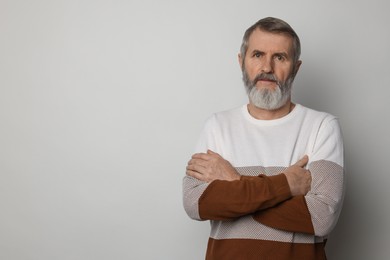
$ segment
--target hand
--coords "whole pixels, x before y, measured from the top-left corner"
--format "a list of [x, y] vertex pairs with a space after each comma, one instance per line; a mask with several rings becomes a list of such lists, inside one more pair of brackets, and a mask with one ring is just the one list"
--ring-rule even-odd
[[310, 190], [311, 186], [311, 175], [310, 171], [305, 169], [304, 167], [308, 162], [308, 157], [306, 154], [303, 158], [298, 161], [293, 165], [287, 168], [284, 172], [291, 190], [292, 196], [302, 195], [306, 195], [309, 190]]
[[224, 180], [231, 181], [240, 179], [240, 176], [231, 164], [226, 160], [222, 158], [219, 154], [212, 151], [208, 149], [207, 153], [198, 153], [193, 155], [191, 160], [188, 162], [186, 174], [202, 181], [211, 182], [215, 180]]

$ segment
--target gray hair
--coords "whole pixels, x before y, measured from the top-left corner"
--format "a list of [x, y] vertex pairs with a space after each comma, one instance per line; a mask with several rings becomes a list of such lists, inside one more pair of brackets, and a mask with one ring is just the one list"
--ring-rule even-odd
[[248, 44], [249, 38], [253, 32], [257, 29], [267, 32], [279, 34], [283, 34], [287, 35], [291, 37], [293, 41], [293, 59], [295, 64], [298, 61], [301, 53], [300, 41], [298, 36], [289, 24], [282, 20], [277, 18], [272, 17], [268, 17], [260, 20], [246, 30], [243, 39], [240, 51], [243, 61], [245, 60], [245, 56], [248, 49]]

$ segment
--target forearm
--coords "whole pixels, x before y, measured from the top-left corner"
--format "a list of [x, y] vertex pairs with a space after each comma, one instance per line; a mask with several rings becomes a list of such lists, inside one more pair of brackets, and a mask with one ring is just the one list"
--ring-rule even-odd
[[312, 173], [313, 177], [312, 189], [305, 197], [306, 202], [310, 213], [314, 229], [315, 235], [320, 236], [325, 236], [329, 234], [337, 222], [339, 214], [340, 214], [343, 200], [344, 186], [344, 171], [343, 167], [335, 163], [324, 160], [312, 162], [309, 168]]
[[202, 220], [199, 215], [199, 207], [198, 202], [200, 197], [206, 189], [208, 187], [209, 183], [201, 181], [195, 178], [189, 176], [185, 176], [183, 180], [183, 205], [186, 212], [189, 217], [195, 220]]
[[315, 231], [312, 223], [311, 216], [306, 203], [304, 196], [295, 196], [290, 199], [283, 202], [279, 204], [274, 207], [264, 210], [256, 212], [253, 216], [254, 219], [259, 222], [270, 227], [291, 232], [307, 233], [314, 235]]
[[260, 210], [274, 206], [277, 204], [290, 198], [291, 194], [286, 178], [283, 174], [269, 177], [264, 175], [256, 176], [241, 176], [241, 179], [236, 181], [223, 181], [217, 180], [210, 183], [199, 198], [198, 202], [199, 218], [203, 220], [209, 219], [212, 220], [225, 220], [232, 219], [253, 213]]
[[312, 163], [309, 167], [313, 177], [312, 190], [305, 196], [297, 196], [266, 210], [255, 212], [254, 219], [261, 223], [271, 227], [287, 231], [294, 232], [307, 233], [318, 236], [325, 236], [329, 234], [336, 222], [341, 209], [343, 189], [343, 170], [341, 166], [331, 162], [322, 160]]

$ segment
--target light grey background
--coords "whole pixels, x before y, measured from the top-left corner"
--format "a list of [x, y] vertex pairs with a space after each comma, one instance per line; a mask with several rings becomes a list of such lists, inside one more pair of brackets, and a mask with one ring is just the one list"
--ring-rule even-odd
[[182, 210], [181, 183], [185, 168], [205, 119], [212, 113], [238, 106], [246, 102], [237, 56], [244, 30], [263, 16], [277, 16], [289, 22], [301, 37], [303, 65], [294, 85], [294, 101], [339, 116], [344, 135], [348, 181], [344, 208], [340, 220], [327, 245], [329, 259], [388, 259], [390, 252], [389, 153], [389, 64], [390, 59], [389, 6], [388, 1], [254, 1], [188, 1], [52, 0], [23, 1], [17, 0], [0, 0], [0, 259], [14, 260], [51, 259], [81, 260], [90, 259], [203, 259], [208, 235], [209, 223], [191, 221]]

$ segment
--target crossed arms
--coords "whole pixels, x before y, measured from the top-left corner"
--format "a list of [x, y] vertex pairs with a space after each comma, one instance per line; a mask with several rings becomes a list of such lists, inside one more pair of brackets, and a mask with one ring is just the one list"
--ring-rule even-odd
[[[305, 233], [320, 236], [326, 236], [334, 226], [337, 216], [333, 216], [337, 210], [339, 201], [328, 195], [329, 191], [316, 185], [312, 185], [312, 179], [310, 168], [317, 172], [326, 171], [329, 164], [315, 163], [307, 170], [304, 168], [308, 162], [308, 157], [306, 156], [277, 175], [267, 176], [260, 174], [256, 176], [241, 176], [231, 164], [216, 153], [209, 151], [205, 153], [200, 153], [193, 155], [187, 166], [186, 178], [195, 181], [191, 189], [187, 190], [185, 196], [190, 197], [192, 192], [199, 190], [203, 191], [196, 204], [184, 202], [188, 212], [190, 207], [198, 206], [198, 217], [192, 217], [201, 220], [228, 220], [251, 214], [256, 221], [271, 227], [287, 231]], [[336, 176], [343, 176], [337, 172]], [[314, 187], [315, 191], [310, 190]]]
[[[188, 162], [186, 174], [202, 181], [207, 182], [211, 182], [215, 180], [224, 180], [229, 181], [240, 180], [240, 176], [230, 163], [222, 158], [220, 155], [208, 149], [207, 153], [198, 153], [193, 155], [191, 160]], [[308, 157], [305, 156], [293, 165], [287, 168], [282, 174], [284, 174], [287, 180], [292, 196], [305, 195], [310, 190], [311, 180], [311, 175], [309, 171], [304, 168], [308, 162]]]

